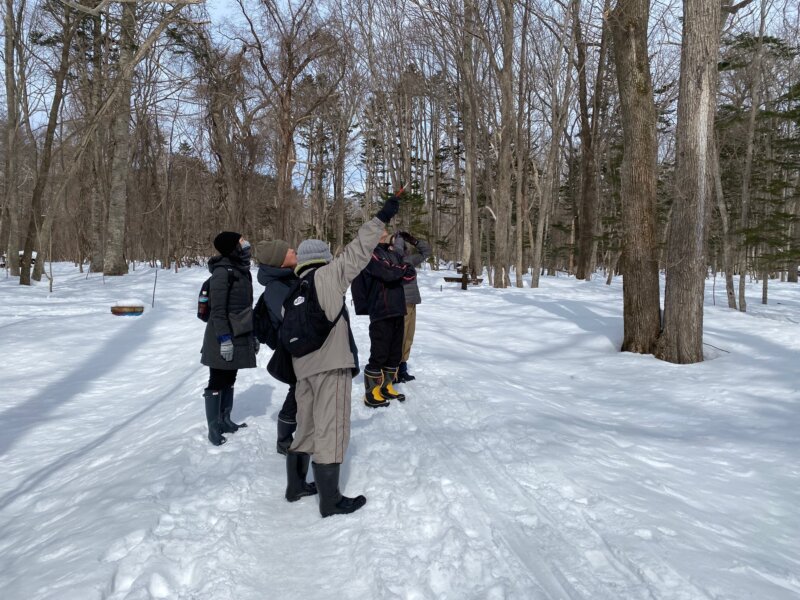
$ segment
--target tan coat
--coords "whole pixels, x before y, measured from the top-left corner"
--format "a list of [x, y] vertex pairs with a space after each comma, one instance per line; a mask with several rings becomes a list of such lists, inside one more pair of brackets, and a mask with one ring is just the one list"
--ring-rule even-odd
[[[356, 366], [349, 342], [349, 324], [343, 316], [337, 323], [320, 349], [303, 357], [292, 359], [297, 379], [295, 391], [297, 403], [297, 429], [290, 451], [310, 453], [315, 463], [321, 464], [342, 463], [349, 443], [352, 381], [352, 369]], [[335, 319], [343, 305], [345, 292], [352, 281], [367, 265], [385, 227], [381, 220], [375, 218], [361, 226], [356, 238], [346, 246], [343, 253], [328, 264], [317, 269], [314, 278], [318, 299], [329, 320]]]
[[[356, 237], [344, 249], [343, 253], [335, 258], [328, 264], [317, 268], [314, 277], [315, 287], [319, 303], [329, 320], [333, 321], [342, 309], [345, 293], [351, 282], [367, 265], [385, 227], [384, 223], [376, 217], [362, 225]], [[320, 349], [300, 358], [293, 357], [293, 366], [298, 380], [327, 371], [356, 367], [349, 343], [349, 324], [343, 316], [337, 323]], [[307, 276], [310, 270], [302, 275]]]

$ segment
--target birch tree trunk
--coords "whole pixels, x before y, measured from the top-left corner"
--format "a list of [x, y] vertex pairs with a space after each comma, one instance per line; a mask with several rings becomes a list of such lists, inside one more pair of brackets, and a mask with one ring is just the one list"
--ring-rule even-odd
[[[619, 90], [623, 136], [623, 156], [621, 174], [623, 289], [624, 317], [624, 335], [622, 350], [645, 354], [652, 353], [660, 331], [660, 299], [655, 227], [656, 218], [657, 146], [657, 124], [647, 43], [650, 0], [618, 0], [610, 19], [614, 45], [614, 56]], [[615, 259], [610, 271], [610, 278], [617, 264]]]
[[676, 164], [673, 208], [668, 239], [664, 321], [663, 331], [659, 339], [656, 356], [669, 362], [681, 364], [701, 362], [703, 358], [703, 307], [705, 278], [707, 270], [706, 250], [708, 204], [713, 201], [713, 170], [710, 164], [710, 148], [714, 133], [714, 120], [716, 105], [716, 79], [720, 33], [720, 3], [706, 0], [684, 0], [683, 29], [676, 138]]

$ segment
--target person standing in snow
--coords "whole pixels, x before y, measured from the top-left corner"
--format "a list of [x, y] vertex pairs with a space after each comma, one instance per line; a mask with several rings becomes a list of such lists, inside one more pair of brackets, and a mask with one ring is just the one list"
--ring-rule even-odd
[[206, 326], [201, 353], [201, 363], [210, 369], [208, 386], [204, 391], [206, 416], [208, 425], [208, 440], [217, 447], [227, 441], [222, 433], [235, 433], [239, 428], [246, 427], [246, 423], [236, 424], [230, 418], [234, 397], [234, 384], [239, 369], [255, 367], [259, 345], [253, 334], [252, 321], [253, 290], [250, 269], [250, 244], [240, 233], [223, 231], [214, 240], [214, 246], [220, 254], [209, 260], [208, 268], [211, 273], [208, 304], [210, 316]]
[[[416, 323], [416, 306], [421, 303], [421, 295], [419, 290], [417, 278], [412, 279], [404, 282], [403, 286], [405, 295], [406, 309], [404, 324], [401, 363], [400, 362], [396, 379], [397, 383], [404, 383], [414, 380], [414, 376], [409, 373], [407, 364], [415, 335]], [[412, 265], [416, 269], [431, 256], [431, 246], [427, 241], [418, 239], [406, 231], [399, 231], [394, 234], [391, 241], [392, 248], [401, 256], [404, 263]]]
[[[277, 331], [282, 323], [282, 306], [292, 285], [298, 279], [293, 270], [297, 265], [297, 253], [285, 240], [260, 241], [256, 246], [256, 258], [259, 263], [258, 280], [265, 288], [263, 293], [272, 326]], [[297, 426], [296, 420], [297, 406], [295, 395], [295, 384], [291, 384], [283, 405], [278, 415], [277, 430], [277, 452], [286, 455]]]
[[370, 339], [370, 357], [364, 372], [365, 391], [364, 402], [366, 406], [373, 408], [388, 406], [390, 400], [405, 401], [405, 396], [396, 391], [393, 385], [402, 356], [403, 344], [404, 317], [406, 313], [405, 285], [417, 279], [413, 265], [403, 262], [402, 258], [389, 243], [390, 239], [388, 232], [384, 229], [379, 243], [372, 253], [371, 259], [361, 275], [363, 279], [363, 289], [366, 293], [365, 301], [370, 319], [369, 333]]
[[296, 394], [298, 409], [296, 435], [287, 455], [287, 483], [286, 498], [290, 501], [296, 500], [306, 484], [303, 466], [306, 470], [313, 455], [312, 467], [319, 496], [319, 509], [322, 516], [352, 513], [365, 505], [367, 499], [362, 495], [351, 498], [342, 495], [339, 489], [340, 467], [349, 444], [352, 379], [358, 372], [357, 348], [354, 341], [343, 296], [351, 282], [366, 266], [388, 223], [398, 213], [401, 190], [389, 198], [375, 217], [361, 226], [355, 237], [334, 260], [325, 242], [314, 239], [305, 240], [298, 246], [296, 274], [301, 278], [309, 277], [312, 273], [317, 299], [328, 320], [337, 322], [319, 349], [301, 357], [291, 357], [297, 379]]

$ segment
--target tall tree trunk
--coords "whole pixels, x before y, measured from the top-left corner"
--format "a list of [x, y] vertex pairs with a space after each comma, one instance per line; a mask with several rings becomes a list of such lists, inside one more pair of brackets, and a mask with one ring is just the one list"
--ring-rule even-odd
[[614, 55], [620, 97], [623, 134], [623, 153], [621, 183], [624, 326], [622, 350], [647, 354], [653, 352], [660, 330], [660, 300], [655, 228], [657, 167], [657, 125], [647, 44], [647, 32], [651, 0], [618, 0], [610, 21], [614, 43]]
[[497, 288], [506, 288], [509, 284], [508, 268], [510, 263], [509, 248], [509, 238], [511, 207], [512, 141], [516, 129], [514, 125], [515, 120], [513, 94], [514, 11], [514, 4], [512, 0], [500, 0], [498, 4], [501, 12], [502, 44], [503, 64], [498, 74], [500, 89], [500, 135], [497, 170], [497, 180], [495, 193], [496, 205], [495, 237], [495, 262], [497, 269], [493, 285]]
[[711, 156], [714, 173], [714, 178], [715, 194], [720, 220], [722, 231], [722, 235], [723, 269], [725, 273], [726, 292], [728, 307], [736, 310], [736, 297], [734, 283], [732, 258], [733, 254], [732, 239], [730, 232], [730, 218], [724, 198], [719, 160], [719, 152], [715, 134], [714, 145]]
[[525, 2], [521, 29], [520, 66], [518, 76], [518, 86], [516, 126], [517, 131], [515, 144], [516, 152], [516, 189], [515, 270], [516, 287], [522, 288], [524, 271], [523, 254], [524, 227], [527, 208], [525, 189], [527, 182], [526, 176], [528, 156], [525, 140], [527, 136], [525, 130], [527, 122], [525, 115], [527, 79], [527, 45], [529, 12], [529, 4]]
[[[95, 272], [102, 272], [104, 268], [106, 218], [105, 192], [107, 185], [103, 172], [101, 129], [97, 128], [93, 133], [87, 149], [85, 160], [90, 186], [91, 226], [91, 254], [90, 271]], [[102, 20], [99, 14], [92, 18], [92, 68], [91, 89], [89, 93], [89, 109], [93, 114], [100, 109], [103, 84], [103, 39]]]
[[[597, 195], [597, 164], [595, 148], [600, 120], [599, 113], [599, 105], [603, 90], [607, 43], [606, 20], [604, 20], [598, 56], [598, 68], [591, 100], [591, 116], [586, 73], [587, 64], [586, 53], [586, 43], [582, 37], [579, 12], [576, 8], [573, 14], [577, 56], [578, 94], [580, 111], [581, 169], [581, 186], [578, 227], [578, 257], [576, 273], [576, 279], [590, 280], [594, 266], [594, 254], [596, 250], [595, 234]], [[604, 14], [608, 14], [609, 0], [605, 1]]]
[[65, 4], [64, 8], [61, 53], [55, 76], [53, 96], [50, 108], [40, 160], [37, 166], [35, 183], [31, 199], [31, 208], [21, 264], [20, 284], [30, 285], [32, 256], [35, 246], [40, 250], [34, 277], [37, 281], [41, 279], [45, 250], [49, 243], [40, 244], [39, 236], [42, 232], [42, 220], [44, 212], [44, 194], [48, 183], [52, 160], [52, 149], [64, 94], [64, 85], [70, 63], [70, 51], [74, 29], [71, 18], [71, 9]]
[[[741, 231], [746, 231], [749, 226], [750, 200], [750, 190], [752, 182], [752, 172], [756, 118], [761, 100], [761, 87], [762, 75], [761, 70], [763, 47], [763, 41], [766, 23], [766, 2], [762, 0], [759, 33], [755, 59], [751, 69], [752, 76], [750, 82], [750, 98], [751, 104], [748, 118], [745, 142], [746, 146], [742, 177], [741, 204]], [[746, 295], [747, 253], [746, 232], [742, 240], [742, 259], [740, 263], [739, 294], [739, 310], [746, 313]]]
[[668, 242], [664, 321], [664, 328], [659, 340], [656, 356], [669, 362], [683, 364], [703, 361], [703, 308], [705, 279], [707, 272], [706, 249], [707, 217], [713, 197], [713, 169], [710, 164], [710, 153], [714, 132], [714, 120], [716, 105], [716, 78], [720, 32], [719, 26], [721, 5], [707, 0], [684, 0], [683, 41], [681, 60], [676, 138], [676, 161], [674, 199]]
[[551, 112], [550, 127], [551, 138], [549, 144], [545, 169], [539, 195], [539, 208], [532, 251], [531, 270], [531, 288], [538, 288], [543, 263], [545, 232], [546, 225], [558, 194], [558, 183], [560, 179], [560, 168], [561, 140], [569, 111], [568, 107], [571, 99], [572, 79], [572, 56], [574, 51], [575, 39], [574, 35], [570, 35], [572, 19], [572, 11], [579, 9], [580, 0], [575, 0], [565, 9], [564, 20], [561, 28], [563, 40], [571, 40], [565, 51], [564, 79], [565, 83], [563, 93], [559, 95], [559, 83], [562, 57], [558, 55], [554, 64], [551, 87], [549, 91]]
[[111, 179], [104, 264], [104, 274], [112, 276], [127, 274], [128, 270], [125, 253], [125, 242], [128, 194], [127, 187], [130, 153], [130, 130], [132, 85], [133, 73], [128, 67], [133, 65], [136, 49], [136, 6], [133, 2], [122, 3], [122, 14], [120, 40], [120, 50], [118, 76], [123, 78], [118, 98], [117, 108], [113, 123], [114, 153], [111, 170]]
[[465, 24], [467, 31], [463, 36], [460, 69], [461, 74], [464, 156], [464, 194], [462, 202], [462, 227], [464, 236], [461, 260], [463, 268], [467, 268], [476, 277], [481, 271], [481, 250], [479, 224], [477, 205], [477, 159], [478, 149], [476, 79], [474, 59], [475, 45], [474, 37], [470, 32], [475, 31], [476, 8], [474, 0], [464, 0]]
[[349, 107], [345, 107], [345, 112], [347, 116], [337, 123], [336, 142], [333, 173], [334, 193], [334, 203], [333, 208], [335, 216], [335, 229], [334, 233], [335, 249], [340, 250], [344, 248], [345, 203], [344, 192], [345, 164], [351, 117]]
[[15, 15], [14, 0], [6, 0], [4, 20], [4, 66], [7, 118], [6, 129], [5, 176], [5, 195], [3, 207], [3, 217], [8, 224], [7, 264], [11, 274], [16, 276], [20, 274], [19, 257], [19, 212], [17, 163], [18, 159], [17, 145], [20, 122], [19, 117], [19, 102], [15, 69], [16, 65], [16, 46], [18, 31]]
[[[795, 173], [794, 190], [794, 207], [793, 212], [795, 219], [791, 225], [790, 246], [790, 250], [794, 253], [800, 252], [800, 171]], [[798, 283], [798, 263], [795, 261], [789, 264], [787, 280], [793, 283]]]

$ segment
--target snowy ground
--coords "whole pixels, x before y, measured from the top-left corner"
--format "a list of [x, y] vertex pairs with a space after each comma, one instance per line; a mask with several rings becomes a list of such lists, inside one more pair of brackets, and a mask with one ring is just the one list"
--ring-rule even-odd
[[[705, 339], [711, 360], [692, 366], [670, 366], [651, 357], [617, 353], [622, 337], [621, 285], [543, 277], [541, 289], [495, 290], [485, 286], [463, 292], [431, 271], [421, 274], [422, 299], [411, 367], [418, 380], [403, 387], [410, 400], [376, 412], [360, 404], [361, 376], [354, 384], [352, 441], [343, 472], [344, 492], [367, 495], [367, 506], [354, 515], [321, 520], [313, 497], [290, 505], [284, 501], [284, 462], [275, 452], [275, 420], [286, 390], [261, 368], [240, 372], [233, 418], [250, 423], [219, 449], [207, 443], [201, 396], [207, 373], [198, 362], [203, 326], [194, 316], [197, 291], [206, 271], [159, 272], [155, 309], [150, 307], [154, 271], [140, 268], [125, 278], [105, 279], [59, 264], [52, 295], [45, 284], [23, 289], [12, 279], [0, 279], [0, 343], [5, 364], [0, 379], [0, 596], [3, 600], [182, 599], [592, 599], [800, 599], [800, 286], [773, 283], [770, 306], [760, 305], [760, 286], [752, 284], [748, 314], [727, 311], [719, 280], [716, 306], [707, 305]], [[133, 298], [147, 306], [142, 317], [112, 317], [110, 305]], [[363, 360], [368, 348], [366, 317], [353, 319]], [[258, 358], [262, 368], [270, 357], [265, 349]]]

